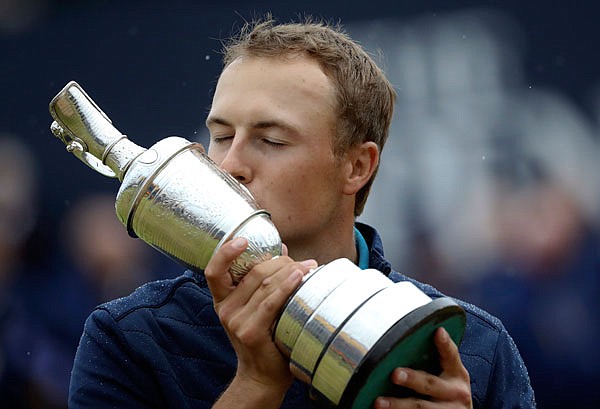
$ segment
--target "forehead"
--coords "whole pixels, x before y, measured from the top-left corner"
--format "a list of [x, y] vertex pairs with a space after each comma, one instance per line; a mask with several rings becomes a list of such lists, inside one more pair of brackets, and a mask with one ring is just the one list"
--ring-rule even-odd
[[280, 120], [308, 131], [311, 128], [325, 124], [332, 130], [336, 120], [336, 107], [334, 88], [330, 80], [316, 61], [307, 57], [295, 56], [290, 58], [270, 57], [238, 57], [224, 69], [218, 81], [208, 119], [216, 117], [223, 118], [232, 123], [242, 123], [250, 121], [261, 121]]
[[303, 55], [293, 54], [280, 57], [265, 57], [243, 56], [238, 57], [225, 67], [219, 79], [215, 93], [215, 98], [224, 96], [219, 93], [225, 88], [228, 93], [237, 92], [249, 92], [258, 93], [274, 92], [273, 96], [280, 95], [282, 99], [289, 95], [311, 98], [332, 106], [335, 102], [333, 85], [330, 79], [324, 72], [316, 60]]

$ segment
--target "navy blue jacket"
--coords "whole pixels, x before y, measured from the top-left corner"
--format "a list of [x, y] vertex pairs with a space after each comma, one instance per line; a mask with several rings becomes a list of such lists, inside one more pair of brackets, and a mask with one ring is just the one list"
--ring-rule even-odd
[[[146, 284], [127, 297], [97, 307], [87, 319], [76, 355], [70, 384], [69, 408], [210, 408], [233, 378], [236, 367], [236, 356], [214, 310], [211, 295], [202, 276], [188, 271], [178, 278]], [[499, 320], [472, 305], [458, 301], [467, 313], [467, 326], [460, 350], [462, 360], [470, 375], [474, 408], [535, 408], [534, 397], [527, 372], [516, 346]], [[379, 270], [395, 281], [411, 280], [422, 291], [432, 298], [442, 297], [441, 293], [432, 287], [412, 280], [392, 270], [389, 262], [384, 258], [381, 240], [375, 230], [368, 226], [357, 224], [370, 249], [369, 260], [370, 267]], [[282, 408], [317, 408], [316, 404], [308, 396], [306, 385], [296, 380], [285, 398]]]

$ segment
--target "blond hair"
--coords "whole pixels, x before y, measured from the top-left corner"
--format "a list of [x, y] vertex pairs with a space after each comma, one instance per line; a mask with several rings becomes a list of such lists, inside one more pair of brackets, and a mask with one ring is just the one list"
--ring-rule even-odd
[[[265, 57], [281, 57], [297, 54], [303, 54], [317, 61], [334, 86], [336, 93], [338, 119], [333, 144], [333, 152], [339, 157], [351, 147], [369, 141], [375, 142], [381, 152], [387, 139], [393, 112], [395, 97], [394, 89], [383, 72], [363, 48], [349, 37], [340, 27], [307, 18], [303, 22], [278, 24], [268, 14], [264, 19], [246, 23], [237, 35], [230, 39], [224, 46], [224, 68], [240, 56]], [[357, 192], [354, 212], [356, 217], [361, 214], [376, 173], [376, 170], [370, 180]]]

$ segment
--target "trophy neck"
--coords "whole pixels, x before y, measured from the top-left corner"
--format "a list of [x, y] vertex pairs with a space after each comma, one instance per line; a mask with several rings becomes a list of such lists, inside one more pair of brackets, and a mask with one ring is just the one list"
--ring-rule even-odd
[[114, 141], [112, 145], [106, 147], [103, 154], [102, 162], [114, 172], [119, 181], [123, 182], [125, 174], [134, 160], [147, 150], [130, 141], [124, 134], [122, 137]]

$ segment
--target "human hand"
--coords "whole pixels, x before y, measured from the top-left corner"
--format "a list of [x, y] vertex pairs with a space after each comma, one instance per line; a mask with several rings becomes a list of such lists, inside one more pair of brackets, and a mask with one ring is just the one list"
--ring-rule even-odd
[[405, 368], [397, 368], [392, 372], [391, 379], [393, 383], [413, 390], [421, 395], [428, 396], [428, 399], [412, 397], [406, 398], [382, 397], [377, 398], [374, 404], [374, 409], [390, 409], [413, 408], [429, 409], [440, 408], [473, 408], [472, 402], [469, 373], [462, 363], [457, 347], [444, 328], [440, 328], [435, 332], [434, 340], [439, 354], [442, 371], [437, 377], [427, 372]]
[[244, 388], [266, 388], [285, 393], [291, 384], [293, 378], [289, 368], [289, 363], [277, 348], [272, 338], [274, 323], [281, 310], [306, 273], [312, 268], [318, 267], [316, 261], [312, 260], [297, 262], [288, 257], [284, 250], [284, 255], [259, 264], [246, 274], [237, 286], [233, 284], [229, 270], [232, 263], [247, 247], [247, 240], [240, 237], [223, 245], [214, 255], [205, 269], [205, 274], [209, 288], [213, 296], [214, 307], [224, 328], [230, 339], [238, 359], [238, 365], [235, 382], [244, 384]]

